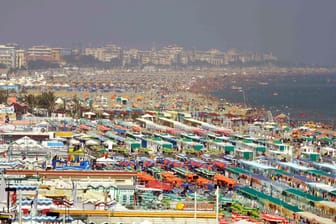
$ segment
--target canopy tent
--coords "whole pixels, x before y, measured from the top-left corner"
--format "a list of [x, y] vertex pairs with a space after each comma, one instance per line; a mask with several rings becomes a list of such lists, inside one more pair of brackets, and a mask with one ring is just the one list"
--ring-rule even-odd
[[33, 150], [41, 149], [42, 147], [38, 142], [26, 136], [23, 137], [15, 141], [10, 145], [12, 145], [14, 149], [19, 149], [24, 150], [22, 149], [28, 150], [35, 149]]
[[76, 139], [70, 139], [69, 143], [71, 144], [69, 145], [76, 145], [80, 144], [80, 141]]
[[27, 136], [25, 136], [17, 140], [12, 143], [14, 145], [38, 145], [38, 142], [34, 140]]
[[96, 161], [97, 163], [102, 164], [113, 164], [118, 162], [110, 158], [100, 157], [102, 158], [98, 158]]

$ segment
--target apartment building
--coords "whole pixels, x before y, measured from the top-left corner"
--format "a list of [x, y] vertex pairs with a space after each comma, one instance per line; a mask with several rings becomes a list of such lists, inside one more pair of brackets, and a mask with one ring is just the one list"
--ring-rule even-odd
[[0, 45], [0, 63], [8, 68], [15, 68], [16, 66], [16, 51], [14, 46], [2, 45]]

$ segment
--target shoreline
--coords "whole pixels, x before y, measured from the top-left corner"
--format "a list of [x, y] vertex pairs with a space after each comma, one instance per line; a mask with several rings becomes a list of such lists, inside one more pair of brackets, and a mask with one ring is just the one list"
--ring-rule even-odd
[[[91, 98], [102, 96], [107, 97], [109, 103], [109, 107], [113, 107], [118, 104], [112, 100], [112, 96], [119, 96], [128, 98], [130, 105], [136, 104], [139, 108], [148, 109], [162, 103], [166, 104], [168, 109], [175, 109], [173, 108], [168, 108], [170, 104], [180, 102], [185, 105], [183, 109], [187, 110], [193, 107], [197, 107], [201, 112], [203, 108], [211, 106], [210, 110], [215, 111], [218, 105], [223, 103], [223, 99], [213, 94], [216, 90], [224, 89], [224, 81], [234, 81], [238, 87], [240, 80], [249, 80], [253, 82], [267, 82], [267, 79], [271, 80], [275, 76], [279, 77], [295, 75], [321, 75], [336, 74], [336, 69], [316, 68], [289, 68], [267, 67], [249, 67], [247, 68], [207, 68], [199, 70], [175, 70], [153, 71], [149, 72], [141, 71], [109, 70], [95, 70], [91, 68], [86, 69], [82, 69], [78, 72], [70, 71], [66, 71], [66, 82], [63, 75], [59, 77], [56, 75], [61, 74], [61, 70], [49, 70], [50, 74], [55, 75], [45, 77], [46, 83], [50, 85], [61, 84], [67, 84], [75, 91], [54, 91], [56, 96], [63, 97], [76, 95], [79, 97], [89, 96]], [[113, 86], [111, 91], [105, 92], [97, 88], [97, 91], [92, 92], [87, 89], [83, 91], [74, 90], [74, 87], [78, 85], [85, 86], [100, 86], [103, 84]], [[244, 103], [241, 102], [232, 102], [224, 100], [224, 103], [239, 107]], [[46, 89], [41, 86], [30, 91], [37, 93]], [[252, 106], [257, 110], [261, 110], [264, 108]], [[115, 88], [119, 88], [123, 91], [118, 92]], [[143, 100], [137, 101], [140, 96]]]

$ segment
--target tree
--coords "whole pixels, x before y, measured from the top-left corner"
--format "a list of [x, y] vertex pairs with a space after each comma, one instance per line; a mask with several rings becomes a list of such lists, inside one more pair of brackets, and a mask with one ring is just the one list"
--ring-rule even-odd
[[6, 103], [7, 102], [7, 98], [8, 94], [7, 91], [3, 90], [0, 90], [0, 103]]
[[81, 116], [81, 103], [78, 98], [77, 95], [74, 95], [72, 100], [73, 104], [73, 107], [71, 111], [71, 114], [73, 118], [77, 118]]
[[32, 61], [28, 61], [27, 66], [28, 64], [28, 68], [33, 70], [38, 69], [42, 69], [55, 68], [59, 68], [59, 64], [55, 63], [56, 62], [51, 62], [43, 60], [34, 60]]
[[36, 97], [32, 94], [27, 95], [25, 97], [25, 101], [28, 105], [28, 111], [32, 113], [34, 108], [37, 106], [37, 97]]
[[50, 91], [46, 92], [42, 92], [42, 93], [38, 98], [38, 103], [42, 108], [46, 108], [48, 111], [49, 116], [53, 111], [54, 111], [56, 98], [54, 94], [54, 92]]

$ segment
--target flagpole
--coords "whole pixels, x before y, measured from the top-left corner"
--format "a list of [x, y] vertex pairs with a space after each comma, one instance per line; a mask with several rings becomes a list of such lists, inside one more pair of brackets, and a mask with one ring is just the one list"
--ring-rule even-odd
[[22, 224], [22, 192], [20, 188], [19, 191], [19, 224]]
[[197, 193], [195, 188], [194, 199], [194, 223], [197, 224]]
[[219, 224], [219, 187], [217, 184], [216, 191], [216, 223]]

